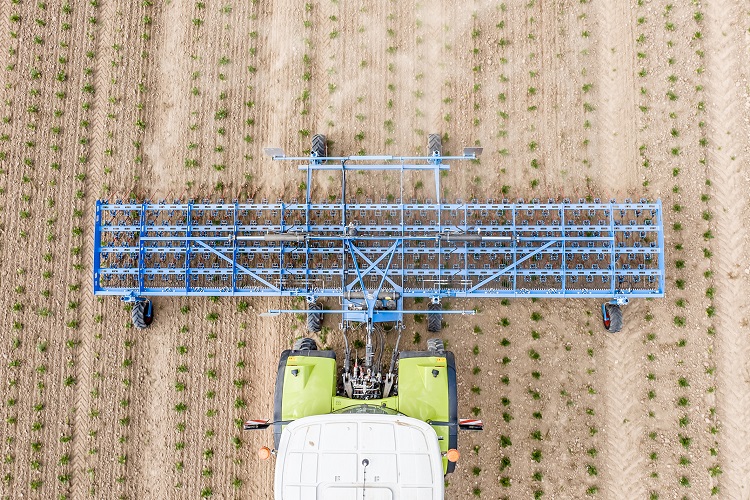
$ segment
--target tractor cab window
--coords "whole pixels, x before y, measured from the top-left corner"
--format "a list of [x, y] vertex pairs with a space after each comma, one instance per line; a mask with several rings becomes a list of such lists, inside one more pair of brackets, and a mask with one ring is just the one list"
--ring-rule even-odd
[[332, 413], [339, 414], [376, 414], [399, 415], [403, 415], [396, 411], [391, 409], [384, 406], [378, 406], [372, 405], [362, 404], [348, 407], [340, 410], [335, 411]]

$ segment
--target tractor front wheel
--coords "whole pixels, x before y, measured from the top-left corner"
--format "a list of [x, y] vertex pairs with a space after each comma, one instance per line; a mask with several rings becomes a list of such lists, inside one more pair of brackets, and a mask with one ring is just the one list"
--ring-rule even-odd
[[132, 315], [132, 322], [135, 327], [139, 329], [144, 329], [151, 325], [153, 318], [153, 305], [151, 301], [147, 299], [140, 300], [137, 300], [133, 305], [131, 313]]
[[317, 351], [317, 343], [313, 339], [306, 337], [298, 339], [293, 346], [293, 351]]
[[606, 330], [611, 333], [616, 333], [621, 331], [623, 323], [622, 312], [619, 305], [607, 303], [602, 306], [603, 323]]
[[442, 339], [436, 338], [430, 338], [427, 342], [427, 347], [428, 351], [437, 355], [443, 355], [445, 351], [444, 343], [443, 343]]

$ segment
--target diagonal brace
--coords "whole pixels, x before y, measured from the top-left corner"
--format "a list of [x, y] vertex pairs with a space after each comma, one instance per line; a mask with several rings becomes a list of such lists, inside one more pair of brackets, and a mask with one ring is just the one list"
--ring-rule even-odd
[[[376, 290], [374, 295], [376, 298], [379, 297], [380, 292], [384, 283], [387, 278], [386, 273], [382, 273], [382, 278], [377, 289]], [[396, 254], [395, 250], [396, 250], [397, 243], [393, 245], [393, 249], [389, 251], [390, 256], [385, 270], [389, 269], [393, 258]], [[368, 308], [369, 316], [373, 318], [375, 304], [375, 300], [371, 301], [368, 300]]]
[[534, 251], [528, 254], [522, 258], [514, 262], [503, 269], [492, 275], [487, 278], [471, 288], [467, 291], [471, 292], [475, 291], [484, 285], [513, 269], [518, 265], [522, 263], [556, 243], [560, 241], [555, 239], [548, 242], [540, 247]]
[[[349, 241], [350, 251], [363, 259], [370, 266], [360, 274], [363, 276], [367, 275], [370, 271], [374, 271], [390, 283], [395, 289], [399, 288], [393, 280], [387, 276], [385, 272], [378, 267], [378, 264], [386, 257], [393, 254], [401, 243], [402, 241], [398, 240], [373, 262], [362, 252]], [[354, 281], [348, 284], [353, 285]], [[354, 260], [356, 266], [356, 257]], [[390, 266], [390, 258], [389, 260], [389, 268]], [[363, 286], [363, 292], [364, 290], [364, 284]]]
[[355, 271], [357, 278], [347, 285], [343, 290], [348, 290], [358, 281], [361, 287], [363, 296], [367, 302], [367, 294], [365, 285], [362, 276], [361, 272], [357, 263], [357, 260], [354, 255], [354, 248], [350, 240], [346, 240], [349, 247], [349, 250], [352, 254], [352, 259]]
[[208, 245], [200, 240], [194, 242], [205, 248], [227, 262], [231, 264], [244, 273], [249, 275], [253, 278], [264, 284], [268, 287], [275, 291], [280, 291], [280, 288], [273, 285], [248, 269], [243, 266], [238, 264], [227, 256]]

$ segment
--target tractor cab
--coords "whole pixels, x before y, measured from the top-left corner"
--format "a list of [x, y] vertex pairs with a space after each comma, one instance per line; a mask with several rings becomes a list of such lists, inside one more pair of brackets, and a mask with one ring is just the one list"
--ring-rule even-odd
[[389, 500], [403, 499], [424, 500], [442, 500], [444, 495], [442, 454], [437, 434], [429, 424], [384, 408], [368, 405], [358, 405], [330, 414], [307, 417], [294, 421], [285, 427], [276, 456], [274, 490], [276, 500], [339, 500], [348, 499]]

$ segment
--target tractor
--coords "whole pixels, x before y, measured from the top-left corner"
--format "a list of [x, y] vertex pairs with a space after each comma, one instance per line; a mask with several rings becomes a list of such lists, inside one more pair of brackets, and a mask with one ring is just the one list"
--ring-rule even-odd
[[458, 418], [455, 357], [438, 338], [428, 339], [425, 351], [398, 351], [399, 335], [388, 365], [381, 365], [384, 344], [382, 332], [378, 346], [367, 344], [364, 359], [353, 358], [346, 335], [342, 370], [339, 374], [334, 350], [318, 350], [315, 340], [307, 337], [296, 340], [292, 349], [282, 352], [277, 370], [273, 420], [249, 420], [243, 425], [246, 430], [273, 428], [274, 448], [262, 447], [258, 455], [264, 459], [276, 456], [275, 490], [275, 499], [404, 498], [443, 499], [444, 475], [454, 471], [458, 457], [458, 430], [482, 430], [482, 420]]

